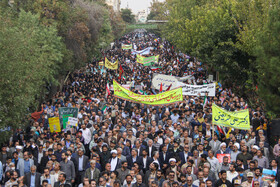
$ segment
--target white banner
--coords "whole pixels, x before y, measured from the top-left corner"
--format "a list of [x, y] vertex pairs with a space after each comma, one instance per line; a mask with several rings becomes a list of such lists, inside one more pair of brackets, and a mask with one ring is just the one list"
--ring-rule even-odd
[[78, 124], [78, 118], [70, 117], [68, 117], [68, 125], [71, 126], [76, 126], [77, 128]]
[[207, 92], [208, 94], [208, 96], [214, 97], [215, 95], [215, 85], [216, 85], [215, 83], [202, 85], [190, 85], [182, 83], [180, 83], [182, 86], [183, 95], [196, 96], [205, 96]]
[[142, 55], [146, 55], [150, 54], [150, 47], [148, 47], [140, 51], [133, 50], [132, 53], [132, 55], [138, 54]]
[[161, 74], [153, 74], [152, 85], [153, 88], [156, 89], [160, 90], [161, 83], [162, 85], [163, 91], [165, 90], [172, 84], [171, 88], [169, 89], [171, 90], [178, 87], [178, 83], [179, 83], [178, 79], [174, 76], [167, 75]]

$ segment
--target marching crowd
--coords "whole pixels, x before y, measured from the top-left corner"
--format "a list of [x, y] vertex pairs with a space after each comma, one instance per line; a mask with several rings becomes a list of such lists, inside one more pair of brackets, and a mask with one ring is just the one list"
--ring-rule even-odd
[[[201, 85], [205, 83], [209, 83], [207, 70], [203, 64], [195, 59], [175, 50], [171, 44], [152, 34], [135, 32], [126, 35], [115, 43], [111, 50], [107, 51], [104, 55], [111, 61], [119, 60], [124, 72], [120, 79], [118, 70], [111, 70], [99, 65], [99, 61], [95, 59], [84, 68], [70, 74], [62, 90], [41, 105], [42, 110], [31, 114], [29, 126], [25, 129], [16, 129], [8, 142], [2, 145], [0, 155], [0, 178], [2, 186], [8, 187], [23, 186], [37, 187], [41, 186], [46, 187], [74, 186], [83, 187], [198, 187], [225, 187], [238, 186], [247, 187], [278, 186], [279, 174], [280, 139], [272, 151], [267, 139], [267, 131], [268, 121], [261, 107], [251, 108], [247, 105], [245, 100], [232, 93], [231, 88], [224, 88], [220, 83], [217, 87], [215, 97], [207, 97], [208, 103], [204, 105], [204, 97], [196, 96], [184, 96], [183, 102], [164, 106], [153, 106], [135, 103], [115, 98], [112, 90], [106, 94], [106, 88], [107, 82], [111, 85], [114, 79], [124, 85], [129, 83], [131, 91], [140, 94], [139, 86], [146, 95], [156, 94], [160, 91], [152, 88], [152, 78], [154, 73], [169, 75], [181, 77], [191, 74], [193, 78], [185, 81], [186, 83]], [[230, 111], [237, 111], [248, 108], [250, 112], [251, 130], [228, 129], [212, 125], [212, 114], [211, 107], [212, 103]], [[74, 107], [79, 109], [78, 117], [79, 121], [77, 128], [65, 129], [58, 133], [51, 133], [47, 119], [59, 115], [58, 107]], [[159, 69], [155, 70], [136, 62], [136, 55], [132, 55], [130, 50], [121, 50], [121, 43], [130, 44], [138, 51], [150, 47], [151, 51], [150, 55], [159, 55]], [[277, 173], [263, 177], [263, 169], [268, 169]], [[219, 160], [217, 156], [227, 154]]]

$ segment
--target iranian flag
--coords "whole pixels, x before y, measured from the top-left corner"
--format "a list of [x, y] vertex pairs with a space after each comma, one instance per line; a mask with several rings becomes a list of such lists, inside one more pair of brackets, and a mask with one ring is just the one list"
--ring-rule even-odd
[[208, 103], [208, 100], [206, 96], [204, 97], [203, 108], [205, 108]]
[[106, 90], [106, 97], [107, 99], [110, 94], [109, 83], [107, 81]]
[[106, 105], [102, 108], [103, 113], [104, 115], [107, 111], [107, 106]]
[[154, 71], [158, 70], [162, 68], [161, 66], [154, 66], [150, 68], [152, 69], [150, 70]]

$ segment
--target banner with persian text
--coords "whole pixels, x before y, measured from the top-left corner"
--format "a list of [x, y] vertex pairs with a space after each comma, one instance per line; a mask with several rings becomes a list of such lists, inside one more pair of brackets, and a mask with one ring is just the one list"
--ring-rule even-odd
[[119, 98], [122, 99], [138, 103], [141, 103], [151, 105], [167, 105], [169, 104], [183, 101], [182, 88], [178, 88], [170, 91], [165, 92], [155, 95], [143, 95], [137, 94], [128, 90], [124, 88], [118, 83], [114, 80], [113, 82], [114, 90], [114, 96]]
[[234, 112], [231, 112], [223, 109], [214, 104], [212, 104], [212, 123], [216, 125], [229, 127], [237, 129], [249, 130], [250, 128], [249, 110], [247, 109]]

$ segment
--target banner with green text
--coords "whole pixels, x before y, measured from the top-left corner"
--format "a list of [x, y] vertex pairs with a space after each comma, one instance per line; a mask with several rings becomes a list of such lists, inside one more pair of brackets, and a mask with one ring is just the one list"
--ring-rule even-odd
[[128, 45], [130, 44], [122, 44], [122, 49], [124, 50], [128, 50], [132, 49], [132, 44]]
[[174, 103], [183, 101], [182, 87], [169, 91], [165, 92], [155, 95], [143, 95], [137, 94], [131, 91], [124, 88], [118, 83], [114, 80], [113, 82], [114, 92], [114, 96], [121, 99], [128, 100], [133, 102], [146, 104], [149, 105], [166, 105]]
[[158, 63], [159, 55], [155, 56], [145, 57], [137, 54], [137, 62], [141, 64], [143, 64], [143, 66], [150, 66], [154, 64], [154, 63]]
[[237, 129], [249, 130], [250, 128], [249, 111], [248, 109], [234, 112], [230, 112], [221, 108], [214, 104], [212, 104], [212, 123], [216, 125], [234, 128]]

